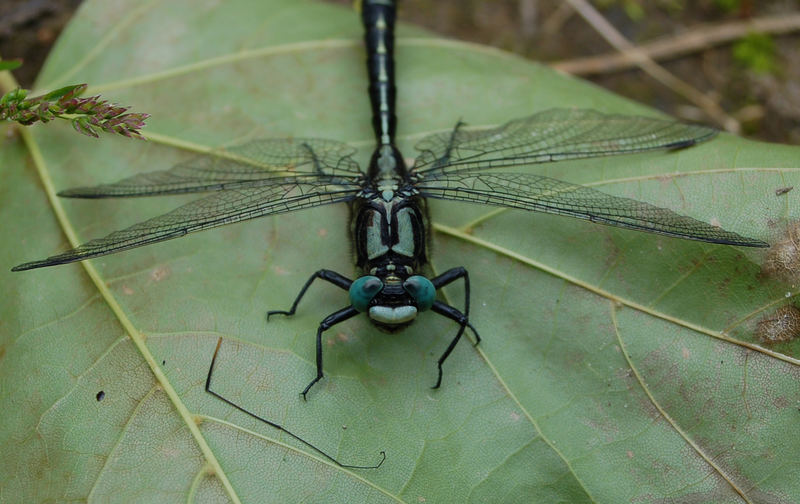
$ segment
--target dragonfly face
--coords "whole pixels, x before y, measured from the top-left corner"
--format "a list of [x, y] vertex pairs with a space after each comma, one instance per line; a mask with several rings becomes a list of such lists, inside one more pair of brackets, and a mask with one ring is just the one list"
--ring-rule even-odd
[[382, 278], [372, 275], [365, 275], [355, 280], [349, 290], [351, 304], [358, 312], [367, 312], [371, 321], [378, 326], [391, 332], [406, 326], [416, 318], [418, 312], [428, 310], [434, 303], [436, 294], [434, 285], [426, 276], [414, 275], [405, 279], [391, 273]]

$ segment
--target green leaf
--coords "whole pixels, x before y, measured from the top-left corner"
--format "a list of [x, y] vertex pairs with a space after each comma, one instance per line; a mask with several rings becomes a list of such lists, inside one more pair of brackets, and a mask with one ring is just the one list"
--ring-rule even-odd
[[82, 94], [87, 86], [86, 84], [78, 84], [72, 85], [65, 86], [47, 93], [42, 98], [42, 100], [47, 101], [57, 100], [69, 94], [72, 96], [78, 96]]
[[[583, 502], [798, 502], [798, 376], [797, 341], [767, 348], [754, 336], [758, 320], [794, 299], [795, 289], [760, 270], [769, 251], [735, 249], [604, 227], [562, 217], [433, 202], [433, 267], [438, 271], [463, 264], [471, 273], [472, 322], [484, 339], [479, 347], [461, 342], [445, 364], [442, 388], [432, 391], [438, 358], [456, 332], [453, 322], [427, 313], [405, 331], [386, 335], [359, 316], [325, 333], [325, 377], [302, 402], [298, 394], [314, 375], [314, 335], [320, 319], [347, 304], [347, 294], [329, 285], [313, 285], [294, 317], [265, 322], [266, 310], [287, 308], [309, 275], [322, 267], [352, 274], [346, 207], [333, 206], [251, 221], [79, 264], [11, 274], [9, 267], [69, 247], [65, 234], [87, 240], [158, 214], [188, 200], [182, 197], [115, 200], [57, 200], [55, 191], [168, 167], [206, 149], [254, 137], [312, 136], [346, 141], [361, 147], [365, 162], [372, 141], [359, 18], [351, 9], [293, 0], [119, 3], [87, 0], [61, 37], [37, 83], [42, 90], [85, 81], [108, 98], [151, 113], [146, 144], [108, 137], [99, 142], [75, 136], [68, 126], [25, 129], [17, 137], [1, 133], [3, 242], [0, 280], [8, 296], [0, 309], [0, 501], [7, 502]], [[776, 188], [800, 186], [799, 149], [724, 136], [689, 150], [537, 166], [538, 172], [661, 205], [773, 243], [798, 216], [797, 190], [776, 196]], [[648, 109], [546, 68], [492, 49], [429, 37], [402, 25], [397, 46], [399, 133], [407, 157], [420, 134], [449, 128], [461, 117], [470, 124], [495, 124], [553, 106], [576, 106], [621, 113], [652, 113]], [[292, 439], [204, 393], [207, 369], [219, 336], [224, 337], [213, 387], [231, 400], [289, 428], [347, 464], [373, 464], [384, 449], [388, 459], [378, 470], [344, 470]], [[445, 291], [457, 307], [464, 301], [460, 285]]]
[[776, 61], [776, 48], [774, 40], [768, 34], [753, 32], [744, 37], [735, 44], [732, 49], [732, 53], [735, 60], [743, 66], [759, 74], [765, 74], [774, 72], [778, 69]]
[[23, 63], [19, 60], [0, 60], [0, 71], [15, 70], [13, 69], [19, 68]]

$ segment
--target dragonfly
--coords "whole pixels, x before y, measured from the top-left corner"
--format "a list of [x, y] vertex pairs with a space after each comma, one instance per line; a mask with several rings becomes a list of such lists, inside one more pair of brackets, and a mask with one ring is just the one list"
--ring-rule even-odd
[[[430, 274], [430, 222], [427, 202], [431, 198], [563, 215], [618, 227], [705, 242], [746, 247], [765, 247], [769, 244], [642, 201], [610, 195], [588, 187], [532, 173], [514, 172], [513, 168], [560, 161], [649, 151], [683, 149], [711, 139], [717, 132], [712, 128], [657, 118], [607, 114], [587, 109], [555, 108], [510, 121], [498, 127], [469, 128], [460, 120], [452, 130], [428, 135], [415, 144], [418, 154], [410, 167], [396, 145], [397, 116], [394, 48], [395, 2], [391, 0], [364, 0], [361, 10], [375, 147], [365, 171], [353, 160], [357, 150], [346, 143], [330, 139], [300, 138], [259, 139], [199, 157], [164, 170], [134, 175], [114, 183], [68, 189], [58, 195], [69, 198], [115, 198], [196, 193], [211, 193], [171, 211], [50, 257], [16, 266], [14, 272], [90, 259], [245, 220], [326, 205], [347, 204], [351, 207], [350, 233], [360, 276], [353, 279], [333, 270], [319, 269], [308, 278], [288, 310], [268, 311], [267, 318], [278, 315], [292, 316], [314, 281], [325, 281], [347, 292], [347, 304], [320, 321], [316, 334], [316, 374], [301, 393], [303, 397], [323, 378], [323, 334], [331, 328], [363, 313], [379, 328], [391, 332], [407, 327], [423, 312], [431, 312], [455, 322], [459, 328], [437, 361], [437, 378], [433, 388], [441, 386], [444, 363], [468, 328], [479, 343], [481, 337], [470, 321], [470, 279], [465, 267], [455, 267], [434, 276]], [[437, 298], [438, 291], [455, 282], [463, 282], [464, 304], [463, 310]]]

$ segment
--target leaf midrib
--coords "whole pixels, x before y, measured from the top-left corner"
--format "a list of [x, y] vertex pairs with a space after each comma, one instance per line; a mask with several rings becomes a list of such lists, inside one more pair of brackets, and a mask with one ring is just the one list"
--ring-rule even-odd
[[[161, 369], [147, 346], [144, 336], [133, 324], [105, 283], [91, 261], [82, 261], [81, 265], [87, 273], [95, 287], [129, 336], [150, 368], [155, 378], [169, 398], [203, 454], [208, 464], [212, 466], [231, 499], [237, 504], [241, 502], [238, 497], [222, 467], [201, 432], [191, 413], [181, 400], [173, 386]], [[57, 196], [50, 174], [39, 147], [28, 128], [20, 127], [18, 131], [30, 154], [49, 202], [59, 224], [71, 246], [76, 247], [80, 245], [76, 232]]]
[[[232, 52], [182, 65], [166, 70], [88, 87], [85, 93], [92, 94], [127, 88], [142, 84], [148, 84], [182, 75], [204, 71], [215, 67], [258, 58], [302, 52], [310, 52], [322, 49], [334, 49], [359, 48], [363, 43], [358, 39], [324, 38], [306, 41], [272, 45]], [[499, 49], [474, 43], [457, 40], [417, 37], [396, 38], [397, 47], [412, 47], [443, 48], [467, 51], [529, 62], [516, 54]], [[56, 79], [41, 86], [48, 89], [66, 81], [67, 76], [71, 76], [90, 62], [92, 58], [86, 57]], [[113, 37], [103, 38], [103, 44], [112, 41]], [[93, 57], [103, 51], [94, 51], [89, 55]], [[104, 44], [96, 47], [105, 47]]]
[[656, 399], [649, 388], [646, 384], [643, 377], [633, 362], [619, 330], [619, 326], [616, 314], [617, 308], [612, 301], [610, 304], [610, 316], [616, 337], [622, 354], [629, 367], [633, 373], [640, 387], [647, 397], [650, 402], [667, 422], [670, 426], [721, 478], [728, 483], [733, 490], [748, 504], [752, 504], [752, 502], [747, 496], [745, 492], [736, 484], [731, 475], [725, 472], [723, 468], [715, 462], [714, 457], [707, 454], [680, 426], [677, 422], [661, 405]]
[[433, 222], [432, 226], [435, 231], [439, 232], [483, 248], [549, 274], [600, 296], [648, 315], [714, 338], [752, 350], [800, 367], [800, 360], [768, 349], [755, 344], [729, 337], [725, 332], [719, 332], [657, 310], [651, 307], [613, 293], [572, 276], [562, 271], [511, 250], [476, 237], [461, 230], [442, 224]]

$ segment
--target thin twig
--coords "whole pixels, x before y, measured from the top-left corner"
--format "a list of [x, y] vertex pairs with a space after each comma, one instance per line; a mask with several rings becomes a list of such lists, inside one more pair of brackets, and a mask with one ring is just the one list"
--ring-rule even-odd
[[[697, 25], [675, 36], [666, 37], [639, 45], [638, 49], [652, 59], [661, 61], [700, 51], [737, 40], [752, 32], [779, 35], [800, 30], [800, 13], [784, 16], [765, 17], [714, 25]], [[611, 73], [635, 66], [637, 61], [630, 54], [614, 52], [591, 57], [572, 59], [550, 64], [557, 69], [575, 75], [585, 75]]]
[[616, 49], [631, 58], [639, 67], [653, 78], [703, 109], [708, 116], [727, 131], [737, 133], [741, 130], [739, 122], [729, 115], [714, 101], [687, 83], [679, 79], [655, 62], [643, 51], [637, 48], [623, 36], [592, 6], [585, 0], [566, 0], [588, 23]]
[[563, 26], [574, 13], [574, 9], [567, 3], [560, 3], [553, 13], [548, 17], [542, 25], [542, 31], [545, 36], [549, 36], [560, 32]]

